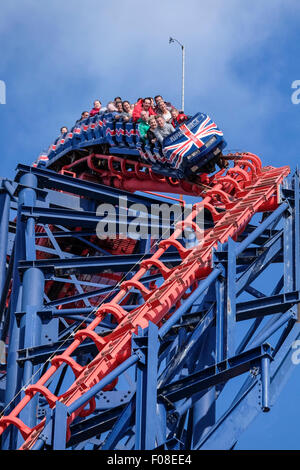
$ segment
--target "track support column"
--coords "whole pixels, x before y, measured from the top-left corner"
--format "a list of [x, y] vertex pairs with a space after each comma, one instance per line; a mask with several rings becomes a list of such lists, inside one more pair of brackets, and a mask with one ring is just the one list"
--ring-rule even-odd
[[68, 412], [68, 408], [64, 404], [57, 400], [54, 412], [53, 435], [53, 450], [65, 450], [66, 446], [67, 424]]
[[155, 448], [156, 444], [157, 412], [157, 378], [158, 356], [159, 345], [158, 334], [158, 327], [150, 321], [147, 330], [140, 330], [138, 335], [134, 336], [133, 341], [133, 351], [141, 357], [136, 370], [137, 377], [136, 398], [136, 425], [135, 450], [149, 450]]
[[236, 244], [230, 237], [225, 245], [219, 245], [218, 249], [214, 254], [215, 264], [219, 263], [222, 267], [222, 272], [216, 283], [216, 324], [217, 328], [216, 333], [216, 360], [220, 362], [235, 354], [235, 344], [234, 335], [236, 319]]
[[[21, 318], [20, 323], [20, 348], [27, 349], [40, 345], [41, 337], [42, 321], [37, 312], [43, 304], [44, 286], [44, 276], [42, 271], [34, 266], [25, 271], [23, 277], [23, 281], [21, 309], [24, 314]], [[36, 196], [37, 178], [29, 172], [21, 177], [20, 183], [26, 187], [21, 190], [19, 197], [19, 205], [21, 211], [23, 205], [34, 207], [36, 202]], [[36, 260], [35, 237], [35, 219], [29, 216], [25, 224], [25, 259], [32, 261]], [[20, 417], [28, 426], [32, 427], [36, 425], [36, 411], [38, 396], [26, 406], [20, 414]], [[22, 379], [22, 388], [37, 381], [38, 376], [32, 376], [37, 373], [37, 368], [34, 368], [30, 361], [25, 361]]]
[[261, 392], [262, 396], [261, 401], [261, 407], [263, 412], [267, 412], [270, 411], [269, 399], [270, 377], [270, 359], [268, 356], [264, 356], [261, 360], [261, 385], [262, 387]]

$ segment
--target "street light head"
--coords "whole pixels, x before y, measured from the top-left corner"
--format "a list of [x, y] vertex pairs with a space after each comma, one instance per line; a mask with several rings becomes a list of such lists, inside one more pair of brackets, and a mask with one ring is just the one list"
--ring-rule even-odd
[[170, 43], [174, 42], [174, 40], [171, 36], [169, 39], [169, 44], [172, 44]]

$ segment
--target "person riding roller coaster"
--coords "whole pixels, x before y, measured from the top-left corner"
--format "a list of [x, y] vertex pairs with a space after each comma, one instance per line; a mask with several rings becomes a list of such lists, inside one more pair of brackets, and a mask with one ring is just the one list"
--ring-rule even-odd
[[[220, 168], [226, 168], [228, 164], [222, 153], [226, 145], [222, 132], [208, 115], [199, 112], [193, 116], [186, 115], [170, 104], [163, 101], [161, 96], [155, 97], [156, 109], [152, 98], [139, 99], [134, 106], [127, 101], [121, 102], [119, 96], [104, 109], [99, 100], [95, 100], [94, 107], [89, 113], [85, 111], [70, 131], [61, 135], [37, 160], [34, 165], [50, 167], [57, 170], [71, 160], [82, 157], [82, 153], [93, 149], [95, 153], [108, 155], [112, 153], [122, 159], [130, 158], [137, 159], [151, 166], [153, 172], [176, 179], [193, 179], [202, 173], [213, 173], [216, 169], [216, 164]], [[171, 121], [166, 123], [165, 118]]]
[[222, 132], [212, 120], [210, 117], [203, 113], [197, 113], [195, 116], [185, 119], [174, 129], [172, 125], [165, 122], [164, 118], [160, 115], [155, 118], [151, 117], [149, 121], [150, 127], [147, 133], [148, 140], [147, 144], [139, 144], [138, 146], [142, 160], [146, 162], [152, 162], [152, 170], [158, 173], [169, 176], [173, 176], [180, 179], [187, 177], [190, 179], [200, 173], [211, 173], [216, 171], [216, 164], [220, 169], [228, 167], [228, 161], [223, 157], [222, 151], [226, 145]]

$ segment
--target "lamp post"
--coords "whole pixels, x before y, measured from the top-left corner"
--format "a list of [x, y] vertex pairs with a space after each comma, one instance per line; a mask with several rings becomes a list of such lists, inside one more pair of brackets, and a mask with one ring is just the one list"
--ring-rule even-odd
[[170, 37], [169, 40], [169, 44], [176, 42], [180, 45], [182, 52], [182, 98], [181, 109], [183, 113], [184, 111], [184, 76], [185, 58], [185, 50], [184, 45], [180, 43], [177, 39]]

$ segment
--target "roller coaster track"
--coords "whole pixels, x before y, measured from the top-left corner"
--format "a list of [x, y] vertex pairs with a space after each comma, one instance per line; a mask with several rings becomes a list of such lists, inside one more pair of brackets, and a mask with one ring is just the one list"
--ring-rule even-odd
[[[197, 196], [202, 197], [204, 188], [209, 189], [211, 182], [211, 177], [205, 173], [200, 174], [192, 181], [185, 179], [178, 179], [156, 173], [151, 169], [151, 164], [135, 160], [127, 156], [122, 157], [117, 155], [108, 155], [93, 153], [88, 155], [77, 159], [73, 162], [64, 165], [59, 171], [63, 174], [85, 178], [88, 174], [90, 179], [93, 174], [95, 182], [101, 182], [108, 186], [128, 191], [134, 191], [138, 190], [147, 191], [167, 192], [171, 193]], [[49, 168], [53, 167], [49, 164]]]
[[[170, 316], [170, 311], [174, 305], [178, 308], [181, 304], [196, 288], [200, 280], [204, 279], [212, 272], [212, 258], [213, 248], [231, 238], [235, 240], [243, 231], [255, 213], [262, 211], [272, 211], [277, 208], [279, 201], [279, 186], [291, 170], [287, 166], [280, 168], [262, 167], [260, 159], [251, 153], [227, 155], [227, 160], [233, 160], [234, 166], [226, 171], [221, 171], [199, 184], [186, 182], [182, 183], [159, 177], [149, 172], [145, 175], [139, 168], [144, 165], [123, 160], [119, 161], [117, 157], [91, 155], [85, 158], [85, 163], [108, 184], [121, 188], [134, 190], [138, 180], [149, 182], [149, 189], [156, 190], [159, 185], [173, 187], [173, 192], [202, 196], [202, 201], [194, 204], [192, 212], [184, 221], [177, 224], [174, 233], [167, 239], [160, 241], [158, 248], [151, 258], [140, 262], [140, 268], [131, 279], [121, 283], [118, 292], [110, 302], [104, 303], [95, 309], [95, 317], [91, 323], [75, 332], [73, 341], [63, 353], [52, 358], [51, 365], [35, 384], [30, 385], [26, 388], [24, 397], [8, 415], [1, 418], [0, 423], [1, 434], [10, 426], [17, 427], [25, 441], [19, 449], [28, 450], [33, 448], [45, 426], [45, 418], [34, 428], [28, 427], [18, 416], [27, 404], [38, 394], [43, 395], [51, 409], [55, 409], [58, 401], [68, 407], [81, 397], [108, 374], [130, 357], [132, 336], [138, 329], [147, 327], [150, 321], [159, 326]], [[62, 395], [56, 396], [47, 387], [47, 383], [62, 364], [67, 364], [72, 370], [75, 376], [75, 380], [71, 387]], [[91, 339], [97, 348], [98, 352], [95, 358], [85, 366], [78, 364], [72, 357], [77, 348], [87, 338]], [[77, 416], [89, 416], [95, 409], [95, 398], [88, 400], [68, 417], [67, 442], [70, 438], [70, 425]], [[144, 300], [143, 304], [128, 314], [121, 304], [132, 289], [138, 289]], [[180, 264], [170, 269], [159, 259], [171, 245], [177, 249], [181, 259]], [[143, 277], [153, 267], [159, 270], [164, 280], [160, 286], [154, 286], [150, 289], [143, 284]], [[99, 336], [94, 330], [110, 313], [117, 323], [116, 328], [105, 337]], [[202, 232], [195, 221], [197, 216], [204, 209], [210, 211], [215, 226]], [[193, 248], [187, 249], [178, 240], [185, 228], [193, 229], [199, 243]], [[107, 168], [103, 170], [96, 166], [96, 162], [103, 159], [107, 161]], [[74, 171], [80, 162], [64, 166], [63, 171]], [[108, 389], [115, 387], [113, 382]]]

